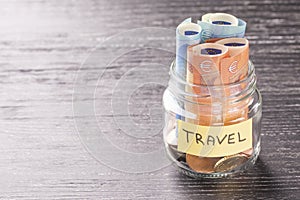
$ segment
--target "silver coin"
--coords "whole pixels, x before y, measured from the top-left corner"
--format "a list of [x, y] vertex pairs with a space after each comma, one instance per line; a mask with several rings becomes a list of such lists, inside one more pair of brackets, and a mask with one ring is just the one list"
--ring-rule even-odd
[[248, 157], [246, 155], [242, 154], [234, 154], [236, 155], [227, 156], [221, 159], [215, 164], [214, 169], [217, 172], [224, 172], [229, 171], [237, 167], [238, 167], [244, 163], [248, 160]]

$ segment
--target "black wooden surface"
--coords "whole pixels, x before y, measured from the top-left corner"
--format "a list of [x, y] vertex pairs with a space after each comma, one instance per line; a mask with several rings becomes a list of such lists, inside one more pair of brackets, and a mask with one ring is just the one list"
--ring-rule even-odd
[[[0, 0], [0, 7], [0, 96], [0, 199], [267, 199], [300, 199], [299, 184], [300, 85], [299, 81], [300, 71], [299, 59], [300, 49], [300, 2], [296, 0], [221, 1], [137, 0], [116, 1], [92, 0], [79, 1], [65, 0], [46, 1], [42, 0]], [[104, 164], [89, 148], [82, 138], [88, 136], [77, 126], [83, 123], [89, 128], [89, 120], [97, 117], [99, 129], [120, 148], [130, 152], [151, 152], [162, 147], [162, 134], [156, 134], [163, 124], [161, 98], [168, 80], [168, 66], [174, 57], [173, 53], [175, 42], [174, 35], [160, 35], [162, 27], [168, 29], [167, 33], [174, 31], [177, 24], [189, 16], [196, 18], [208, 12], [228, 12], [248, 21], [247, 36], [251, 45], [251, 58], [255, 64], [258, 82], [263, 98], [262, 150], [255, 168], [239, 176], [222, 179], [211, 179], [195, 180], [182, 175], [171, 165], [145, 173], [128, 173]], [[117, 39], [99, 47], [104, 53], [92, 58], [88, 56], [96, 46], [109, 37], [117, 34]], [[146, 127], [152, 139], [132, 135], [132, 124], [138, 127]], [[106, 155], [120, 167], [129, 165], [113, 153], [107, 150]], [[156, 27], [159, 31], [154, 33], [149, 29], [145, 29], [149, 37], [127, 33], [141, 33], [141, 27]], [[91, 89], [86, 93], [82, 91], [76, 94], [77, 83]], [[139, 46], [140, 40], [152, 45], [157, 41], [156, 49]], [[122, 84], [141, 88], [131, 91], [130, 98], [126, 96], [128, 90]], [[145, 164], [128, 160], [134, 169]], [[126, 53], [120, 57], [114, 58], [118, 49], [123, 49]], [[102, 62], [106, 62], [108, 58], [113, 58], [104, 72]], [[93, 105], [94, 116], [88, 113], [87, 105]], [[125, 101], [127, 105], [126, 109], [121, 105]], [[79, 73], [84, 74], [78, 82]], [[74, 113], [74, 106], [80, 110]], [[105, 152], [105, 146], [99, 149]], [[102, 83], [97, 82], [100, 76]], [[126, 81], [120, 82], [124, 76]], [[94, 91], [93, 97], [89, 91]], [[160, 43], [163, 48], [159, 51]]]

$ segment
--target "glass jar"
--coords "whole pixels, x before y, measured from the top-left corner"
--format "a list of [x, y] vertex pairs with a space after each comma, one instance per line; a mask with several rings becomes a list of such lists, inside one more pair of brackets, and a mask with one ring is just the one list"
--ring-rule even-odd
[[[189, 176], [197, 178], [204, 177], [222, 177], [239, 172], [243, 171], [254, 164], [260, 151], [260, 132], [262, 113], [262, 101], [260, 93], [256, 86], [256, 78], [254, 66], [249, 60], [248, 69], [248, 75], [237, 82], [223, 85], [197, 85], [187, 82], [175, 73], [175, 65], [173, 62], [170, 69], [170, 78], [168, 86], [163, 95], [163, 102], [165, 110], [164, 142], [168, 156], [178, 167], [180, 171]], [[198, 91], [196, 93], [191, 91]]]

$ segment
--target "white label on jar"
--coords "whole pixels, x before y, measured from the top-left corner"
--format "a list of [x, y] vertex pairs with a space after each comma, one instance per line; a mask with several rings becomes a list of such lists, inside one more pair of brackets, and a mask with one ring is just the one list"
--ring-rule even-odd
[[252, 148], [252, 118], [251, 118], [243, 122], [232, 125], [224, 126], [205, 126], [197, 125], [179, 120], [177, 120], [178, 142], [178, 151], [198, 156], [209, 157], [221, 157], [231, 155], [242, 152], [248, 149]]

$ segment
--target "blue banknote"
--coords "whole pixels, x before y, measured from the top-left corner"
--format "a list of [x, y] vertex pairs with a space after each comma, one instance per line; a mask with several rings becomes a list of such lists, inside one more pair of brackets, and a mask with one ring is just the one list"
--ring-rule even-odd
[[238, 25], [236, 26], [230, 26], [214, 24], [206, 21], [200, 21], [199, 19], [197, 23], [201, 26], [202, 30], [201, 35], [201, 43], [204, 43], [206, 40], [216, 38], [220, 38], [239, 37], [244, 37], [244, 36], [246, 29], [246, 22], [240, 19], [238, 19]]
[[176, 54], [175, 71], [177, 75], [181, 78], [185, 80], [186, 76], [186, 62], [187, 50], [188, 46], [196, 44], [199, 44], [201, 40], [201, 30], [202, 30], [200, 25], [191, 22], [191, 18], [187, 18], [177, 27], [176, 32]]

